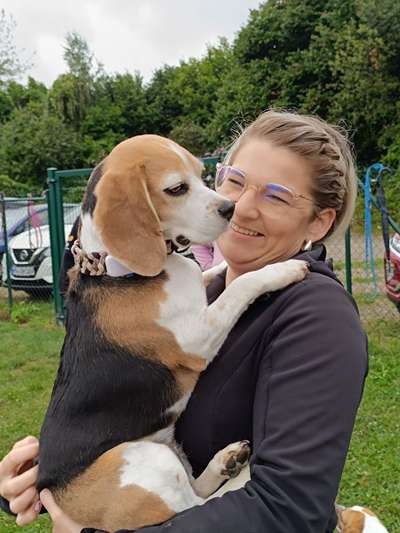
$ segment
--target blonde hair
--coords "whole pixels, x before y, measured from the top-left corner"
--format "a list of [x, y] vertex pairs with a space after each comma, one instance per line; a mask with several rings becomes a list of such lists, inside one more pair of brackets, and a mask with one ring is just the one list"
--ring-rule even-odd
[[330, 125], [317, 117], [284, 111], [270, 110], [263, 113], [240, 133], [229, 149], [225, 159], [225, 164], [230, 164], [239, 150], [248, 140], [256, 138], [268, 141], [276, 146], [283, 147], [306, 159], [310, 163], [313, 172], [311, 193], [315, 201], [316, 213], [326, 208], [334, 208], [336, 212], [336, 220], [321, 242], [335, 234], [344, 232], [350, 224], [354, 211], [357, 192], [357, 180], [352, 147], [345, 130], [339, 127]]

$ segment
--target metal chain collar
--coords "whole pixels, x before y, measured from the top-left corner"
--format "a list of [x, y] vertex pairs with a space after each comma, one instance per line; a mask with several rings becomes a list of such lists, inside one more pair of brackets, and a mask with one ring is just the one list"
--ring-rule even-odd
[[82, 274], [93, 276], [100, 276], [106, 274], [105, 260], [107, 256], [107, 252], [98, 252], [88, 253], [81, 249], [80, 242], [77, 238], [71, 248], [71, 253], [73, 254], [75, 266]]

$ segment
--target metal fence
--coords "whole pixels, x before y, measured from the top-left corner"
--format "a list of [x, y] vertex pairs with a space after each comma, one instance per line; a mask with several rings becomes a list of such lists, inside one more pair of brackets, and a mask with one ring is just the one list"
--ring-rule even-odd
[[[50, 300], [53, 296], [54, 279], [51, 252], [48, 198], [48, 193], [38, 197], [7, 198], [0, 193], [0, 307], [7, 310], [8, 314], [11, 314], [14, 304], [31, 300]], [[63, 210], [66, 232], [71, 227], [73, 222], [80, 212], [80, 203], [64, 203]]]
[[[0, 306], [8, 305], [10, 311], [14, 301], [41, 298], [52, 298], [54, 303], [57, 322], [62, 322], [64, 317], [63, 299], [58, 288], [58, 278], [65, 241], [73, 222], [80, 211], [79, 202], [71, 201], [80, 199], [87, 179], [92, 169], [62, 170], [51, 168], [48, 172], [48, 190], [45, 197], [14, 199], [0, 199], [0, 239], [0, 252], [2, 256], [3, 286], [0, 290]], [[370, 272], [365, 269], [365, 245], [363, 232], [354, 228], [347, 234], [347, 241], [342, 235], [328, 243], [328, 256], [332, 258], [334, 269], [340, 280], [353, 294], [359, 307], [362, 321], [371, 328], [378, 320], [398, 320], [400, 316], [394, 304], [387, 299], [385, 292], [384, 259], [384, 244], [378, 229], [380, 221], [377, 210], [373, 217], [375, 231], [373, 238], [374, 263], [376, 274], [376, 285]], [[212, 181], [213, 169], [218, 158], [205, 158], [207, 182]]]

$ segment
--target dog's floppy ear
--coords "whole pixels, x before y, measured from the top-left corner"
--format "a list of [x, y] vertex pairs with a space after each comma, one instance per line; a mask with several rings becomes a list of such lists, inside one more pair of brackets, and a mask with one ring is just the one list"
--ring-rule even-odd
[[132, 271], [144, 276], [156, 276], [162, 271], [166, 257], [167, 251], [159, 220], [148, 191], [147, 184], [147, 178], [144, 164], [137, 164], [127, 172], [117, 171], [106, 168], [105, 172], [96, 187], [97, 202], [94, 212], [94, 224], [104, 244], [109, 252], [124, 265]]

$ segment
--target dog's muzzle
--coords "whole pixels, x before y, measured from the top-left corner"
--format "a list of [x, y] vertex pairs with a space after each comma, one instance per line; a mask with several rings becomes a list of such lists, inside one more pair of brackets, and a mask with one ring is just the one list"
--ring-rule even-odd
[[226, 200], [218, 209], [218, 213], [225, 219], [229, 221], [232, 218], [235, 206], [235, 203], [229, 200]]
[[191, 241], [188, 239], [183, 235], [180, 235], [176, 237], [176, 242], [180, 245], [184, 247], [185, 247], [189, 246]]

